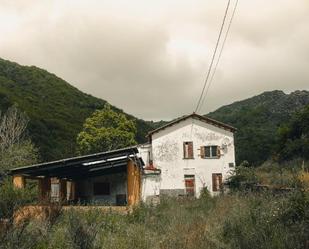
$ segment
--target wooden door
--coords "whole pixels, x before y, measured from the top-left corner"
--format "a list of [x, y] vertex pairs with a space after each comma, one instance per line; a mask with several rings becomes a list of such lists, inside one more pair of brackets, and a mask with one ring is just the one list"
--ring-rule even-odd
[[185, 185], [186, 195], [189, 196], [195, 196], [195, 176], [193, 175], [185, 175]]

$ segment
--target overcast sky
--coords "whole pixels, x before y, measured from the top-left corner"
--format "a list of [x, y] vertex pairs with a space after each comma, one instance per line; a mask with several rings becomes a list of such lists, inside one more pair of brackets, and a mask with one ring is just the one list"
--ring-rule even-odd
[[[157, 120], [174, 118], [184, 114], [192, 113], [197, 103], [211, 58], [222, 20], [227, 0], [154, 0], [150, 1], [140, 0], [96, 0], [0, 0], [0, 57], [26, 65], [35, 65], [56, 74], [81, 90], [106, 100], [127, 112], [140, 118]], [[206, 113], [226, 104], [259, 94], [264, 91], [279, 89], [288, 92], [296, 90], [309, 90], [309, 0], [239, 0], [239, 4], [217, 72], [201, 111]], [[235, 2], [231, 0], [232, 7]]]

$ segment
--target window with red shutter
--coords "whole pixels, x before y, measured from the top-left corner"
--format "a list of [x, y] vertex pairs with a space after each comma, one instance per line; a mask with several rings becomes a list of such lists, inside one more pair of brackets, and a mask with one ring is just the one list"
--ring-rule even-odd
[[193, 147], [193, 142], [184, 142], [183, 145], [183, 153], [184, 151], [183, 156], [184, 154], [183, 158], [186, 159], [192, 159], [194, 158]]
[[185, 181], [185, 185], [186, 195], [189, 196], [195, 196], [195, 176], [193, 175], [185, 175], [184, 177]]
[[212, 174], [212, 188], [214, 192], [219, 191], [222, 187], [222, 174], [220, 173], [216, 173]]

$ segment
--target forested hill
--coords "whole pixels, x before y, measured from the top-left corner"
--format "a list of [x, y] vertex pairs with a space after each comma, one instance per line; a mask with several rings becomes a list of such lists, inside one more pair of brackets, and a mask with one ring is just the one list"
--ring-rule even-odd
[[[85, 119], [95, 110], [103, 107], [106, 101], [84, 93], [79, 90], [55, 75], [34, 66], [23, 66], [6, 60], [0, 59], [0, 110], [4, 111], [13, 104], [17, 104], [18, 108], [26, 112], [30, 119], [29, 132], [32, 139], [39, 149], [43, 161], [62, 158], [74, 155], [76, 136], [80, 130]], [[137, 138], [137, 142], [144, 142], [148, 131], [155, 127], [155, 123], [143, 121], [138, 119], [136, 122], [138, 131]], [[111, 107], [117, 111], [123, 112], [115, 107]], [[126, 115], [130, 118], [134, 118], [132, 115]]]
[[265, 92], [259, 95], [222, 107], [211, 113], [207, 114], [208, 116], [234, 126], [239, 130], [236, 133], [236, 152], [237, 162], [239, 163], [244, 160], [248, 160], [250, 163], [258, 165], [270, 157], [273, 149], [276, 144], [276, 138], [278, 127], [289, 120], [294, 113], [302, 109], [309, 104], [309, 91], [297, 91], [287, 94], [281, 91], [271, 91], [269, 92]]

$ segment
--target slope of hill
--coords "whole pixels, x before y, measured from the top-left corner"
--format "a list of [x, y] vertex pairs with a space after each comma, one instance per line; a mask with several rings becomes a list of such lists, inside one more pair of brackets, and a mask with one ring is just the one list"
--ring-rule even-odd
[[276, 142], [278, 127], [283, 123], [287, 122], [293, 113], [302, 109], [309, 104], [309, 91], [296, 91], [289, 94], [277, 90], [275, 91], [265, 92], [259, 95], [222, 107], [206, 115], [210, 117], [234, 126], [238, 129], [235, 138], [237, 163], [247, 160], [251, 163], [257, 165], [268, 159], [271, 156], [273, 148]]
[[[6, 60], [0, 59], [0, 110], [4, 110], [13, 104], [17, 104], [20, 109], [26, 112], [30, 119], [29, 130], [31, 138], [38, 147], [43, 161], [62, 158], [74, 155], [76, 135], [80, 130], [85, 119], [96, 109], [103, 107], [106, 101], [91, 96], [80, 91], [55, 75], [34, 66], [23, 66]], [[136, 120], [138, 133], [136, 138], [138, 142], [144, 142], [147, 133], [155, 123], [144, 121], [140, 119]], [[111, 107], [117, 111], [123, 112], [115, 107]], [[134, 118], [133, 116], [126, 114], [130, 118]]]

